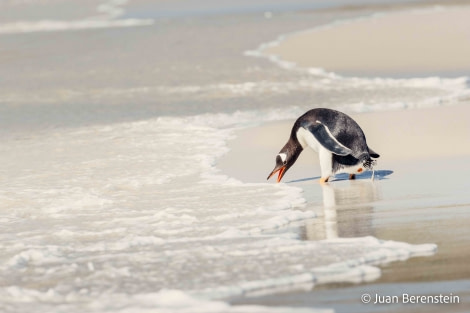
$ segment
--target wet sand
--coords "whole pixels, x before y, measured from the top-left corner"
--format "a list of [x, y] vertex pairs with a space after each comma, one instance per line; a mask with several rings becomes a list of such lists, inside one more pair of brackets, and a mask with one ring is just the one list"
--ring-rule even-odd
[[[187, 176], [178, 172], [174, 164], [162, 162], [152, 156], [178, 155], [171, 150], [155, 146], [161, 135], [158, 123], [153, 131], [146, 131], [146, 121], [162, 116], [176, 117], [211, 114], [279, 108], [287, 104], [300, 107], [306, 103], [319, 103], [331, 93], [300, 87], [276, 94], [271, 88], [259, 88], [266, 82], [283, 86], [287, 81], [299, 86], [304, 74], [288, 71], [262, 59], [245, 57], [242, 53], [281, 34], [371, 13], [375, 7], [354, 11], [339, 9], [321, 12], [279, 12], [249, 11], [242, 14], [169, 18], [161, 18], [158, 3], [147, 0], [129, 1], [122, 19], [154, 19], [155, 24], [138, 27], [96, 29], [87, 24], [92, 17], [103, 14], [92, 1], [76, 3], [44, 0], [42, 9], [21, 7], [0, 13], [4, 29], [14, 29], [2, 34], [0, 103], [1, 136], [19, 144], [12, 146], [26, 149], [19, 155], [7, 144], [2, 147], [14, 166], [4, 166], [3, 212], [15, 222], [4, 229], [5, 247], [12, 247], [4, 257], [16, 256], [17, 243], [26, 243], [26, 260], [44, 249], [45, 265], [21, 272], [16, 271], [15, 264], [24, 265], [22, 254], [4, 272], [5, 287], [12, 285], [4, 306], [12, 312], [27, 311], [33, 306], [36, 311], [77, 310], [96, 305], [94, 312], [108, 305], [138, 312], [159, 302], [152, 292], [171, 287], [165, 279], [172, 276], [175, 282], [196, 282], [180, 271], [168, 267], [180, 264], [160, 257], [161, 247], [145, 249], [139, 245], [161, 245], [153, 223], [167, 224], [157, 213], [173, 203], [175, 223], [180, 223], [180, 198], [175, 203], [169, 195], [183, 193], [187, 196]], [[387, 292], [397, 286], [404, 288], [409, 284], [421, 292], [422, 282], [440, 292], [449, 291], [449, 284], [458, 287], [453, 292], [465, 297], [468, 254], [468, 202], [466, 178], [469, 163], [466, 145], [455, 150], [451, 140], [446, 147], [453, 152], [428, 160], [421, 155], [427, 148], [423, 142], [434, 147], [434, 135], [426, 137], [418, 126], [415, 130], [399, 127], [401, 134], [383, 134], [379, 127], [394, 127], [392, 113], [381, 113], [378, 117], [356, 116], [365, 129], [371, 144], [382, 155], [376, 182], [372, 184], [366, 175], [356, 181], [337, 181], [322, 187], [315, 182], [319, 172], [313, 153], [304, 153], [301, 160], [288, 174], [286, 181], [303, 188], [309, 210], [316, 211], [320, 217], [294, 225], [304, 240], [320, 240], [325, 238], [372, 236], [415, 243], [437, 242], [440, 251], [433, 257], [419, 258], [382, 267], [382, 279], [367, 285], [316, 286], [312, 293], [297, 293], [252, 299], [266, 305], [331, 307], [359, 305], [360, 288], [374, 288]], [[233, 149], [220, 164], [224, 172], [245, 181], [264, 182], [273, 165], [275, 155], [287, 138], [291, 122], [281, 122], [243, 131], [231, 145]], [[425, 126], [446, 132], [469, 132], [463, 123], [469, 111], [459, 109], [431, 115], [435, 123]], [[16, 22], [25, 20], [35, 27], [38, 21], [50, 19], [88, 25], [78, 32], [64, 26], [61, 31], [37, 31], [21, 35]], [[65, 260], [71, 267], [71, 272], [49, 267], [50, 245], [64, 246]], [[171, 193], [157, 187], [159, 174], [148, 169], [163, 169], [177, 176]], [[411, 143], [410, 133], [417, 137], [415, 157], [404, 157], [396, 147], [404, 136]], [[346, 92], [335, 104], [348, 102], [367, 93]], [[135, 132], [119, 123], [143, 121]], [[226, 274], [238, 279], [240, 267], [230, 266]], [[241, 203], [241, 193], [234, 193], [223, 201]], [[17, 288], [31, 286], [42, 293], [35, 295]], [[83, 247], [96, 244], [103, 255]], [[188, 148], [187, 136], [179, 136], [181, 146]], [[256, 87], [253, 93], [239, 93], [252, 84]], [[197, 201], [205, 195], [200, 190], [190, 197]], [[402, 124], [409, 116], [396, 111]], [[104, 132], [104, 137], [88, 136], [99, 130]], [[46, 162], [34, 156], [52, 154]], [[178, 138], [179, 130], [176, 126], [169, 135]], [[92, 293], [82, 294], [83, 286], [89, 286]], [[210, 273], [215, 268], [208, 262], [199, 262], [207, 265]], [[70, 304], [77, 292], [82, 299]], [[70, 143], [74, 144], [78, 150], [64, 148]], [[182, 170], [191, 163], [181, 160]], [[164, 268], [165, 275], [151, 274]], [[145, 165], [141, 158], [158, 164]], [[109, 210], [109, 197], [116, 199]], [[188, 255], [189, 264], [194, 263], [193, 255]], [[192, 274], [199, 276], [203, 271], [194, 270]], [[108, 1], [118, 6], [124, 1]], [[147, 148], [160, 148], [151, 154]], [[259, 265], [253, 258], [247, 264]], [[176, 298], [175, 305], [186, 305]], [[62, 298], [63, 290], [72, 291]], [[176, 226], [176, 234], [185, 227]], [[102, 249], [102, 245], [119, 249]], [[74, 140], [66, 140], [72, 132]], [[145, 298], [133, 297], [134, 292]], [[62, 215], [68, 207], [71, 213]], [[378, 122], [370, 127], [368, 121]], [[80, 266], [75, 266], [76, 255]]]
[[[305, 223], [303, 235], [306, 240], [321, 240], [333, 236], [346, 237], [375, 236], [380, 239], [404, 241], [412, 243], [435, 242], [438, 246], [438, 253], [432, 257], [418, 258], [382, 267], [382, 277], [371, 284], [318, 286], [308, 293], [295, 293], [247, 299], [233, 299], [234, 304], [242, 303], [334, 308], [336, 312], [467, 312], [470, 308], [469, 278], [470, 270], [467, 263], [470, 253], [467, 248], [470, 244], [470, 231], [466, 222], [470, 217], [470, 198], [467, 193], [469, 185], [467, 178], [470, 174], [470, 149], [468, 136], [470, 132], [469, 107], [468, 103], [457, 106], [416, 110], [370, 113], [353, 115], [365, 132], [370, 146], [381, 154], [378, 165], [379, 179], [372, 183], [368, 175], [355, 181], [340, 180], [321, 187], [317, 182], [320, 172], [317, 157], [310, 151], [305, 151], [284, 178], [285, 182], [302, 187], [310, 208], [320, 213], [321, 217]], [[437, 11], [422, 16], [398, 14], [381, 19], [369, 19], [320, 31], [305, 32], [289, 37], [278, 46], [264, 52], [279, 54], [282, 59], [307, 67], [319, 67], [349, 75], [377, 75], [407, 77], [433, 75], [468, 74], [470, 62], [455, 55], [466, 50], [466, 43], [455, 39], [462, 34], [463, 15], [467, 10], [445, 12]], [[223, 171], [244, 181], [263, 181], [274, 165], [274, 157], [287, 140], [294, 120], [273, 123], [258, 128], [241, 131], [231, 145], [232, 151], [218, 163]], [[366, 292], [370, 294], [393, 295], [404, 293], [421, 295], [450, 294], [459, 295], [461, 304], [442, 305], [362, 304], [359, 297]], [[449, 32], [435, 37], [421, 33], [433, 21], [440, 26], [448, 19], [447, 27], [436, 32]], [[255, 151], [246, 162], [229, 162], [242, 159], [246, 150]], [[400, 44], [396, 40], [406, 40]]]
[[[437, 172], [448, 164], [444, 158], [466, 156], [470, 155], [470, 148], [468, 136], [470, 132], [470, 124], [467, 117], [470, 113], [470, 107], [467, 103], [456, 106], [449, 106], [424, 109], [407, 110], [354, 114], [350, 114], [359, 124], [366, 135], [368, 145], [381, 155], [378, 165], [379, 169], [387, 168], [396, 165], [404, 165], [412, 160], [435, 160]], [[226, 174], [246, 182], [259, 182], [264, 180], [273, 168], [275, 156], [288, 139], [294, 120], [272, 122], [259, 127], [242, 130], [237, 134], [237, 138], [231, 142], [231, 152], [221, 158], [218, 164]], [[317, 156], [310, 150], [303, 151], [295, 165], [285, 175], [282, 181], [286, 182], [307, 177], [319, 176], [320, 172]], [[257, 151], [248, 155], [245, 151]]]
[[[467, 222], [470, 217], [470, 196], [467, 191], [469, 186], [467, 178], [470, 174], [470, 148], [468, 144], [469, 124], [466, 118], [469, 114], [470, 106], [464, 105], [417, 110], [356, 114], [352, 116], [363, 128], [370, 146], [381, 154], [378, 164], [375, 181], [371, 181], [369, 172], [361, 175], [354, 181], [346, 180], [344, 175], [324, 186], [319, 184], [320, 169], [316, 155], [309, 151], [304, 151], [298, 161], [286, 174], [283, 182], [303, 188], [308, 208], [315, 211], [320, 217], [306, 222], [302, 227], [301, 236], [306, 240], [319, 240], [337, 237], [351, 237], [374, 236], [380, 239], [401, 241], [418, 244], [431, 242], [438, 244], [438, 252], [435, 256], [412, 259], [404, 262], [396, 262], [382, 267], [382, 277], [371, 284], [357, 285], [348, 284], [319, 286], [307, 293], [294, 293], [256, 298], [233, 299], [233, 303], [319, 307], [332, 307], [338, 312], [393, 312], [398, 310], [406, 312], [437, 312], [443, 309], [443, 305], [413, 305], [409, 306], [360, 304], [360, 295], [366, 292], [387, 295], [402, 293], [429, 295], [453, 293], [461, 298], [461, 304], [445, 305], [445, 312], [464, 312], [470, 309], [469, 277], [470, 271], [467, 261], [470, 257], [470, 231]], [[231, 151], [217, 164], [223, 172], [243, 181], [256, 182], [264, 181], [274, 165], [274, 158], [287, 139], [293, 120], [242, 130], [230, 144]], [[246, 151], [255, 151], [248, 159]]]

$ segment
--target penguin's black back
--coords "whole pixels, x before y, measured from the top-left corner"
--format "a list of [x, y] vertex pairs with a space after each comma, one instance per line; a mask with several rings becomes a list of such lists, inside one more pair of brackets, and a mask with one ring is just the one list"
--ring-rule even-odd
[[349, 116], [341, 112], [335, 110], [323, 108], [317, 108], [308, 111], [297, 119], [292, 129], [292, 136], [295, 136], [300, 126], [307, 129], [318, 125], [317, 121], [320, 121], [323, 125], [327, 126], [332, 135], [342, 144], [352, 150], [352, 154], [355, 158], [360, 160], [370, 158], [369, 149], [367, 145], [365, 136], [359, 125]]

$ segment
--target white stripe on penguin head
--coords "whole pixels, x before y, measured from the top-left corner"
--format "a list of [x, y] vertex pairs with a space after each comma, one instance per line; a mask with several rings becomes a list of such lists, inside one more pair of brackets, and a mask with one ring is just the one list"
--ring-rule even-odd
[[281, 159], [283, 162], [284, 163], [286, 162], [287, 156], [285, 153], [279, 153], [278, 155]]

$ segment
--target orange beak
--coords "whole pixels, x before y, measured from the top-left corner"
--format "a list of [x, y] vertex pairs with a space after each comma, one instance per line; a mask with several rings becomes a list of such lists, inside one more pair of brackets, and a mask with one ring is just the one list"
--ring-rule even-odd
[[283, 166], [277, 169], [274, 169], [268, 177], [267, 179], [269, 180], [276, 172], [279, 172], [277, 180], [277, 183], [279, 183], [284, 175], [286, 170], [286, 166]]

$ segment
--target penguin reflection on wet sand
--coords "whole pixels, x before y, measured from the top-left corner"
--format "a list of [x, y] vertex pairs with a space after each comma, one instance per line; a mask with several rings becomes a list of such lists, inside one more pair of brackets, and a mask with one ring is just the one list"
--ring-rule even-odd
[[358, 124], [349, 116], [341, 112], [330, 109], [322, 108], [316, 108], [307, 112], [297, 119], [292, 129], [289, 140], [281, 150], [276, 157], [276, 166], [267, 179], [271, 177], [277, 172], [279, 172], [277, 182], [280, 182], [285, 173], [296, 161], [303, 149], [309, 147], [318, 153], [321, 170], [321, 176], [320, 183], [325, 183], [333, 175], [339, 173], [349, 173], [349, 179], [355, 179], [355, 174], [363, 172], [366, 168], [371, 170], [376, 161], [371, 158], [379, 158], [378, 154], [368, 147], [364, 133]]

